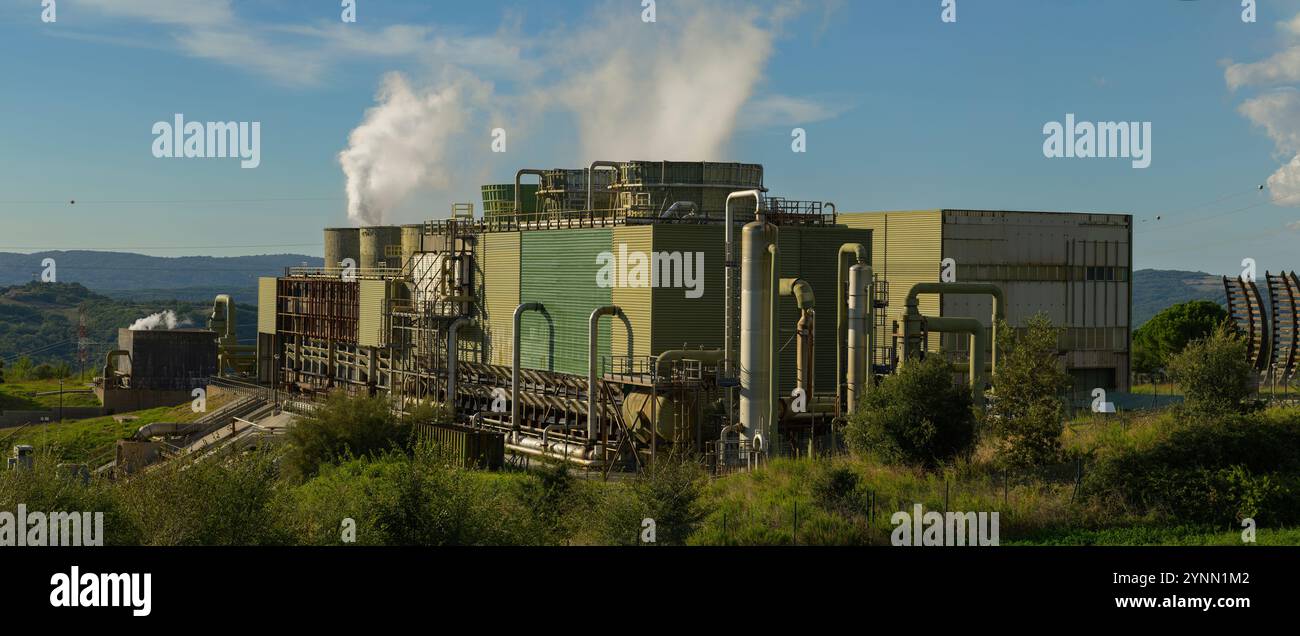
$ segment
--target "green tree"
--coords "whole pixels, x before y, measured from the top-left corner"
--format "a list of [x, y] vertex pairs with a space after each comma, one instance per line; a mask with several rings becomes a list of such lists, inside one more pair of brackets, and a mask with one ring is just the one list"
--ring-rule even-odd
[[30, 380], [34, 365], [30, 357], [26, 356], [21, 356], [16, 360], [11, 368], [9, 376], [11, 380], [16, 381]]
[[1254, 389], [1256, 373], [1248, 361], [1246, 342], [1230, 323], [1224, 321], [1208, 336], [1191, 342], [1184, 350], [1168, 359], [1167, 370], [1172, 380], [1177, 383], [1184, 393], [1186, 407], [1197, 414], [1220, 415], [1244, 411], [1246, 403]]
[[1010, 468], [1030, 468], [1052, 463], [1059, 458], [1061, 450], [1061, 436], [1064, 426], [1064, 394], [1071, 385], [1071, 379], [1061, 360], [1058, 345], [1059, 331], [1045, 315], [1039, 314], [1030, 319], [1023, 330], [1012, 329], [1003, 324], [999, 328], [999, 362], [993, 381], [994, 391], [986, 419], [990, 432], [996, 437], [996, 452], [999, 462]]
[[932, 468], [949, 461], [971, 449], [975, 440], [975, 417], [969, 392], [955, 385], [951, 367], [941, 355], [929, 355], [924, 360], [908, 362], [895, 374], [884, 379], [881, 385], [867, 394], [846, 427], [846, 438], [851, 448], [858, 453], [874, 453], [888, 461], [919, 465]]
[[1190, 342], [1210, 335], [1227, 317], [1227, 311], [1216, 303], [1204, 300], [1197, 300], [1171, 306], [1162, 311], [1133, 333], [1133, 370], [1139, 373], [1151, 373], [1164, 369], [1169, 357], [1184, 350]]
[[290, 446], [286, 459], [289, 472], [300, 477], [308, 478], [316, 474], [321, 464], [332, 462], [351, 456], [366, 456], [384, 452], [397, 447], [406, 448], [411, 440], [411, 424], [395, 416], [384, 398], [352, 398], [337, 392], [316, 411], [288, 430]]

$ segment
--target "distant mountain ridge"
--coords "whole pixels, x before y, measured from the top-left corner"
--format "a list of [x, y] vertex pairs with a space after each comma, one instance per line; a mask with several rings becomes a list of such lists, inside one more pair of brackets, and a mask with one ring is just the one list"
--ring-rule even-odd
[[1137, 328], [1164, 309], [1176, 304], [1197, 300], [1206, 300], [1227, 306], [1221, 276], [1197, 271], [1143, 269], [1133, 272], [1133, 329]]
[[58, 282], [79, 283], [94, 291], [109, 290], [124, 291], [200, 288], [255, 288], [257, 278], [263, 276], [282, 276], [287, 266], [322, 266], [323, 258], [294, 254], [223, 257], [200, 256], [160, 257], [132, 253], [76, 250], [72, 251], [51, 251], [26, 254], [0, 252], [0, 286], [20, 285], [40, 279], [45, 258], [55, 259]]

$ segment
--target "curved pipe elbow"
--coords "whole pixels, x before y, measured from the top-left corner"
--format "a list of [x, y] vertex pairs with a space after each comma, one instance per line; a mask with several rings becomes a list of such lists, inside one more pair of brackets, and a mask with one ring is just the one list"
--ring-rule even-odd
[[780, 295], [785, 296], [794, 296], [798, 309], [803, 310], [813, 309], [815, 305], [815, 295], [812, 286], [803, 279], [793, 278], [780, 279]]

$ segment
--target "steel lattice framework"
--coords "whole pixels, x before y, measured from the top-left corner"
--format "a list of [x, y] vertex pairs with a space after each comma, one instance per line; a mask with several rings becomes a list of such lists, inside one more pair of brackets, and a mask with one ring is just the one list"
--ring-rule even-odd
[[1300, 358], [1300, 280], [1293, 271], [1276, 274], [1266, 273], [1266, 278], [1270, 295], [1272, 339], [1271, 344], [1271, 361], [1275, 366], [1281, 380], [1287, 381], [1295, 376]]
[[1269, 337], [1269, 329], [1268, 316], [1258, 287], [1252, 279], [1223, 277], [1229, 315], [1246, 336], [1248, 361], [1259, 371], [1268, 370], [1271, 360], [1270, 352], [1272, 342]]

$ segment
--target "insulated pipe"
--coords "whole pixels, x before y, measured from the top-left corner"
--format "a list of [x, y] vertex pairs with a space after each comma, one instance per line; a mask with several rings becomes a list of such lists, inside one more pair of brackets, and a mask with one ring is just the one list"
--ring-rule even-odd
[[514, 437], [517, 438], [521, 428], [520, 421], [520, 378], [521, 356], [521, 322], [523, 311], [544, 311], [544, 304], [534, 302], [518, 304], [513, 315], [512, 385], [511, 394], [511, 422]]
[[587, 191], [586, 206], [589, 211], [593, 209], [594, 201], [594, 175], [596, 170], [600, 168], [608, 168], [614, 170], [616, 175], [622, 166], [617, 162], [609, 161], [593, 161], [588, 169], [587, 176]]
[[864, 394], [864, 387], [870, 387], [874, 371], [871, 367], [870, 356], [874, 348], [874, 303], [872, 291], [874, 283], [872, 267], [856, 264], [849, 272], [848, 328], [847, 351], [848, 356], [847, 383], [848, 413], [853, 414]]
[[592, 312], [589, 319], [588, 360], [587, 435], [589, 442], [596, 442], [599, 438], [599, 416], [597, 410], [598, 393], [597, 386], [597, 350], [599, 321], [602, 316], [622, 315], [622, 309], [612, 305], [598, 308]]
[[[851, 266], [868, 266], [868, 249], [860, 243], [845, 243], [840, 247], [837, 258], [837, 328], [835, 341], [836, 351], [836, 396], [842, 403], [844, 395], [845, 374], [846, 372], [844, 360], [845, 343], [847, 338], [846, 328], [848, 321], [846, 310], [850, 311], [847, 304], [845, 284], [849, 277]], [[851, 264], [847, 261], [851, 256], [856, 262]], [[849, 410], [852, 413], [853, 407], [850, 401]], [[855, 289], [850, 280], [850, 289]]]
[[812, 286], [801, 278], [785, 278], [779, 280], [779, 291], [781, 296], [793, 296], [802, 315], [797, 326], [797, 350], [796, 354], [797, 386], [804, 390], [807, 398], [811, 400], [813, 393], [813, 358], [815, 315], [815, 297]]
[[763, 403], [768, 393], [765, 380], [770, 381], [771, 377], [764, 377], [763, 371], [768, 368], [768, 343], [765, 312], [768, 306], [764, 271], [768, 242], [768, 229], [764, 222], [755, 220], [742, 228], [739, 382], [740, 388], [739, 419], [742, 436], [747, 438], [762, 432], [765, 427], [762, 423], [767, 414]]
[[521, 180], [524, 175], [531, 175], [539, 177], [539, 180], [545, 177], [545, 171], [536, 169], [522, 169], [517, 172], [515, 179], [514, 200], [514, 213], [517, 215], [522, 212], [521, 203], [521, 191], [522, 185]]
[[768, 330], [769, 347], [768, 360], [769, 371], [767, 403], [767, 417], [763, 434], [758, 436], [760, 449], [766, 454], [768, 448], [775, 445], [778, 433], [777, 414], [779, 375], [778, 336], [778, 312], [779, 300], [777, 292], [779, 285], [779, 252], [777, 231], [775, 226], [767, 225], [771, 232], [771, 238], [767, 248], [769, 256], [768, 262], [770, 275], [767, 294], [769, 309], [767, 326]]
[[[976, 406], [984, 406], [984, 389], [986, 382], [985, 357], [988, 335], [980, 321], [975, 318], [923, 317], [925, 328], [929, 331], [944, 333], [965, 333], [970, 335], [969, 378], [971, 391]], [[904, 364], [912, 363], [908, 359]]]
[[448, 328], [448, 372], [446, 406], [449, 410], [452, 417], [456, 416], [456, 401], [458, 354], [458, 332], [460, 327], [471, 322], [469, 318], [462, 317], [453, 321]]
[[723, 352], [719, 350], [671, 350], [661, 353], [656, 360], [656, 374], [659, 379], [669, 376], [670, 366], [673, 362], [684, 360], [696, 360], [706, 363], [719, 363], [723, 358]]
[[[725, 204], [725, 215], [724, 232], [725, 236], [724, 261], [724, 341], [723, 374], [730, 378], [733, 371], [732, 332], [733, 299], [734, 292], [733, 281], [736, 262], [734, 248], [734, 219], [731, 205], [733, 200], [751, 197], [755, 199], [755, 221], [761, 219], [762, 195], [761, 190], [746, 190], [728, 194]], [[732, 402], [734, 391], [730, 387], [727, 391], [727, 417], [732, 418]]]
[[[1005, 319], [1005, 303], [1002, 289], [997, 284], [987, 283], [940, 283], [930, 282], [916, 284], [908, 292], [905, 303], [905, 336], [912, 335], [908, 333], [909, 329], [915, 330], [915, 318], [920, 316], [918, 295], [923, 294], [937, 294], [988, 295], [992, 297], [993, 307], [991, 334], [993, 345], [991, 364], [995, 371], [998, 363], [997, 342], [998, 322]], [[905, 353], [909, 345], [907, 336], [904, 340]]]

